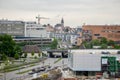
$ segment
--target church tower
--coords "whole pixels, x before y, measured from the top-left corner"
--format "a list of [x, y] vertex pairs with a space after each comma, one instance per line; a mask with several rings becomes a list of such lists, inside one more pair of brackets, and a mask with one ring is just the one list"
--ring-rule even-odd
[[62, 27], [64, 27], [64, 19], [62, 17], [61, 22]]

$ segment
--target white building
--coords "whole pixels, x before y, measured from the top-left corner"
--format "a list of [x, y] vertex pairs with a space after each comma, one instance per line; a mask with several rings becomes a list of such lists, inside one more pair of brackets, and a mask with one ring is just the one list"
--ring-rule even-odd
[[78, 35], [76, 34], [71, 34], [70, 37], [70, 41], [72, 45], [76, 45]]
[[70, 69], [72, 69], [74, 71], [101, 71], [101, 55], [99, 54], [90, 54], [89, 50], [87, 53], [86, 50], [72, 50], [69, 56], [69, 65]]
[[44, 27], [40, 24], [36, 24], [36, 22], [26, 22], [25, 25], [25, 37], [42, 37], [46, 38], [47, 36], [47, 32], [45, 28], [46, 27]]
[[102, 64], [106, 63], [107, 60], [101, 57], [107, 56], [110, 57], [116, 57], [116, 60], [120, 61], [120, 50], [114, 49], [83, 49], [81, 50], [72, 50], [68, 51], [70, 52], [68, 55], [68, 63], [69, 61], [68, 65], [71, 70], [76, 74], [81, 73], [82, 71], [83, 75], [85, 73], [86, 75], [86, 72], [90, 72], [96, 74], [94, 73], [101, 72], [103, 70], [102, 65]]

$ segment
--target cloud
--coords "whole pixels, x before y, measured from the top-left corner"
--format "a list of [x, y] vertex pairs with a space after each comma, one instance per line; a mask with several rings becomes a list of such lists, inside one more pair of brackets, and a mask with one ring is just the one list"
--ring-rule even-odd
[[[112, 23], [119, 22], [120, 24], [120, 18], [119, 13], [120, 15], [120, 8], [119, 10], [120, 4], [120, 0], [0, 0], [0, 14], [1, 12], [0, 18], [4, 17], [11, 18], [15, 18], [15, 19], [19, 17], [26, 19], [29, 19], [31, 17], [32, 20], [34, 18], [32, 18], [35, 14], [36, 16], [39, 12], [42, 16], [52, 17], [56, 17], [54, 16], [60, 15], [62, 18], [62, 15], [66, 15], [64, 16], [67, 24], [68, 21], [68, 24], [74, 24], [79, 25], [80, 23], [80, 21], [94, 24], [103, 23], [103, 24], [108, 23]], [[56, 22], [56, 20], [52, 21], [55, 22]], [[27, 16], [28, 15], [30, 16]]]

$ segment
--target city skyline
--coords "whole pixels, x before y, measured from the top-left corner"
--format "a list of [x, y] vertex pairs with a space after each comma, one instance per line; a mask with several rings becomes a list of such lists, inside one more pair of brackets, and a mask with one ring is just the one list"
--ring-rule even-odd
[[67, 1], [61, 0], [0, 0], [0, 19], [7, 19], [16, 20], [33, 21], [38, 21], [34, 18], [40, 14], [40, 16], [50, 18], [41, 21], [42, 24], [49, 24], [47, 23], [54, 25], [57, 23], [60, 23], [61, 18], [63, 17], [65, 21], [65, 25], [67, 26], [68, 25], [74, 27], [82, 25], [83, 23], [90, 24], [103, 24], [101, 25], [108, 24], [120, 24], [120, 15], [119, 17], [120, 11], [119, 9], [120, 5], [120, 1], [118, 0], [71, 0]]

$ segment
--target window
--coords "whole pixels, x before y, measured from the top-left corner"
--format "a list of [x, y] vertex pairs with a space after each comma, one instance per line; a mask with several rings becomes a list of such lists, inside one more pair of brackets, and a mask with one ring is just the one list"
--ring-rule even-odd
[[94, 36], [100, 36], [100, 34], [94, 34]]
[[120, 33], [120, 31], [117, 31], [117, 33]]

